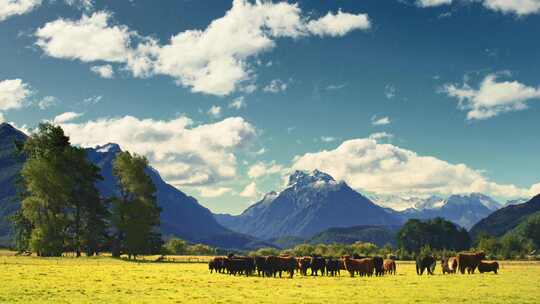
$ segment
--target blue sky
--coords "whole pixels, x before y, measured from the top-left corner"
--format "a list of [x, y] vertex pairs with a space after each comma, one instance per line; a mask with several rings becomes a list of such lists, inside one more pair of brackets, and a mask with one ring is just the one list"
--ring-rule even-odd
[[454, 0], [394, 1], [367, 0], [263, 2], [245, 1], [153, 1], [27, 0], [23, 1], [0, 1], [0, 118], [23, 128], [35, 127], [40, 120], [51, 120], [62, 125], [77, 145], [90, 146], [116, 141], [125, 148], [147, 156], [165, 179], [216, 212], [239, 212], [266, 192], [283, 188], [285, 176], [293, 169], [313, 170], [317, 167], [363, 192], [398, 195], [418, 195], [481, 192], [503, 199], [528, 196], [540, 192], [539, 134], [540, 98], [540, 0]]

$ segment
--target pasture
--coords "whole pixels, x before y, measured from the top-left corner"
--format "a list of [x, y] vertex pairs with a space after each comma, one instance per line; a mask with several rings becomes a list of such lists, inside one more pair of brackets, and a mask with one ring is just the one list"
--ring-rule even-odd
[[205, 263], [142, 263], [121, 261], [106, 257], [88, 258], [51, 258], [19, 257], [3, 255], [0, 259], [0, 303], [96, 303], [100, 302], [117, 303], [502, 303], [540, 303], [540, 263], [516, 262], [503, 262], [499, 275], [489, 274], [461, 275], [442, 275], [440, 265], [436, 265], [436, 276], [416, 276], [414, 263], [398, 262], [396, 276], [353, 278], [343, 272], [340, 277], [304, 277], [297, 275], [292, 279], [285, 278], [237, 277], [224, 274], [210, 274]]

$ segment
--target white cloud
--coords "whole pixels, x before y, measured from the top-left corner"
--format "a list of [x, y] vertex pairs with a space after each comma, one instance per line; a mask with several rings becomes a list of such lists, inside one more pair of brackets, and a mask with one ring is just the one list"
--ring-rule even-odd
[[371, 120], [372, 125], [375, 126], [380, 126], [387, 125], [391, 123], [391, 119], [390, 118], [386, 116], [384, 117], [378, 118], [375, 116], [373, 116]]
[[288, 84], [284, 82], [279, 79], [274, 79], [267, 85], [263, 88], [264, 93], [265, 92], [272, 93], [277, 93], [285, 91], [288, 87]]
[[324, 16], [316, 20], [309, 21], [306, 28], [313, 34], [321, 36], [343, 36], [353, 30], [366, 30], [370, 28], [371, 24], [367, 14], [357, 14], [343, 13], [342, 11], [338, 11], [337, 15], [331, 12]]
[[3, 21], [10, 17], [17, 15], [22, 15], [28, 13], [34, 9], [41, 5], [42, 0], [0, 0], [0, 21]]
[[320, 139], [323, 142], [333, 142], [337, 140], [338, 140], [338, 138], [330, 136], [321, 136]]
[[417, 6], [424, 7], [435, 7], [444, 5], [448, 5], [452, 4], [452, 0], [417, 0], [416, 3]]
[[216, 119], [222, 116], [222, 110], [220, 106], [214, 105], [208, 110], [207, 114], [211, 117]]
[[516, 81], [497, 81], [499, 76], [495, 74], [488, 74], [480, 84], [478, 89], [474, 89], [465, 83], [460, 87], [453, 84], [447, 84], [441, 91], [449, 96], [459, 99], [459, 109], [467, 111], [467, 119], [472, 120], [477, 119], [479, 120], [494, 117], [502, 113], [527, 109], [527, 102], [536, 99], [540, 99], [540, 87], [536, 88], [527, 86]]
[[139, 119], [131, 116], [113, 118], [106, 118], [80, 123], [65, 123], [61, 125], [70, 137], [73, 144], [89, 147], [111, 143], [118, 143], [123, 149], [147, 156], [151, 163], [167, 181], [176, 186], [188, 185], [199, 186], [213, 184], [236, 177], [236, 153], [245, 148], [256, 136], [255, 128], [243, 119], [239, 117], [228, 118], [221, 121], [209, 124], [195, 125], [192, 120], [186, 117], [180, 117], [170, 120]]
[[508, 13], [517, 15], [522, 16], [530, 14], [539, 13], [540, 11], [540, 0], [484, 0], [483, 5], [489, 9], [507, 14]]
[[81, 9], [88, 10], [92, 10], [94, 6], [93, 0], [65, 0], [65, 3], [68, 5], [77, 7]]
[[53, 122], [56, 124], [61, 124], [69, 122], [74, 120], [77, 118], [81, 117], [83, 114], [84, 113], [69, 112], [65, 112], [57, 116], [53, 119]]
[[259, 194], [258, 189], [257, 191], [257, 186], [255, 182], [251, 182], [253, 183], [248, 184], [240, 194], [240, 196], [248, 198], [256, 198]]
[[247, 106], [246, 104], [245, 97], [241, 96], [236, 98], [230, 103], [229, 104], [229, 108], [233, 108], [237, 110], [239, 110], [246, 107]]
[[213, 20], [205, 30], [188, 30], [174, 35], [167, 44], [162, 44], [153, 38], [143, 37], [121, 25], [111, 25], [109, 21], [111, 14], [107, 12], [96, 12], [90, 17], [84, 16], [78, 21], [60, 19], [46, 24], [35, 33], [38, 38], [37, 45], [41, 47], [47, 55], [58, 58], [77, 59], [86, 62], [96, 61], [123, 62], [135, 77], [147, 77], [155, 75], [167, 75], [173, 77], [179, 85], [189, 87], [192, 91], [222, 96], [238, 90], [253, 90], [257, 88], [251, 83], [255, 78], [256, 65], [251, 64], [251, 59], [263, 52], [273, 49], [277, 43], [277, 38], [297, 38], [311, 35], [328, 36], [341, 36], [353, 30], [366, 29], [370, 23], [366, 14], [355, 15], [341, 12], [334, 14], [330, 13], [320, 19], [310, 20], [309, 16], [304, 16], [298, 5], [285, 2], [256, 1], [254, 4], [246, 0], [234, 0], [231, 8], [224, 16]]
[[341, 84], [332, 84], [327, 86], [326, 89], [327, 90], [339, 90], [344, 88], [348, 85], [345, 83]]
[[275, 163], [275, 161], [268, 163], [261, 162], [259, 161], [250, 167], [248, 171], [248, 176], [251, 178], [258, 178], [264, 176], [281, 173], [284, 168], [280, 165]]
[[107, 12], [102, 11], [91, 14], [91, 16], [83, 15], [81, 19], [77, 21], [64, 19], [60, 19], [47, 23], [36, 31], [34, 35], [38, 38], [36, 43], [48, 56], [65, 59], [80, 60], [84, 62], [102, 61], [115, 62], [125, 62], [128, 56], [130, 40], [133, 33], [130, 32], [126, 26], [117, 25], [111, 26], [109, 21], [111, 14]]
[[222, 196], [227, 193], [231, 192], [232, 189], [225, 187], [200, 187], [196, 189], [198, 189], [201, 196], [201, 197], [208, 198], [213, 198]]
[[20, 79], [9, 79], [7, 80], [0, 81], [0, 111], [3, 111], [13, 109], [17, 109], [23, 107], [23, 104], [26, 99], [27, 98], [32, 95], [32, 91], [29, 85], [25, 83]]
[[532, 185], [529, 191], [529, 196], [532, 197], [540, 194], [540, 183], [538, 183], [533, 185]]
[[5, 121], [5, 120], [4, 116], [2, 112], [0, 112], [0, 123], [6, 122]]
[[114, 78], [114, 70], [112, 66], [113, 65], [107, 64], [106, 65], [92, 66], [90, 69], [92, 72], [98, 75], [103, 78], [110, 79]]
[[58, 104], [58, 100], [56, 97], [52, 96], [45, 96], [45, 97], [38, 101], [38, 107], [42, 110], [52, 107]]
[[395, 135], [385, 132], [378, 132], [371, 134], [369, 137], [369, 139], [378, 140], [391, 140], [394, 136]]
[[384, 93], [387, 99], [393, 99], [396, 95], [396, 89], [394, 85], [389, 84], [385, 86], [385, 90]]
[[529, 193], [529, 189], [522, 189], [513, 185], [495, 183], [491, 181], [479, 171], [468, 167], [464, 164], [452, 164], [434, 157], [419, 155], [412, 151], [400, 148], [391, 144], [380, 144], [376, 140], [363, 138], [345, 141], [334, 150], [326, 150], [314, 153], [309, 153], [295, 157], [293, 161], [293, 169], [310, 170], [318, 169], [328, 173], [337, 179], [345, 181], [354, 188], [361, 191], [369, 191], [381, 194], [448, 194], [478, 192], [490, 194], [497, 197], [523, 197]]

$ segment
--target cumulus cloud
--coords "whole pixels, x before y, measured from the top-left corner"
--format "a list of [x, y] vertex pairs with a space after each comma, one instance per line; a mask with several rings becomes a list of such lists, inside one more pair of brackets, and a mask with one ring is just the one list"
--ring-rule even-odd
[[236, 175], [237, 153], [248, 146], [256, 136], [256, 129], [242, 118], [238, 117], [227, 118], [216, 123], [196, 125], [190, 118], [183, 116], [169, 120], [140, 119], [132, 116], [114, 118], [104, 118], [78, 123], [69, 122], [60, 124], [71, 138], [72, 143], [86, 147], [92, 147], [112, 142], [119, 144], [122, 148], [148, 157], [152, 166], [156, 168], [168, 182], [176, 186], [190, 185], [195, 186], [205, 186], [234, 178]]
[[0, 0], [0, 21], [3, 21], [10, 17], [18, 15], [22, 15], [28, 13], [34, 9], [41, 5], [42, 1], [40, 0]]
[[378, 132], [371, 134], [369, 137], [369, 139], [378, 140], [391, 140], [394, 136], [395, 135], [385, 132]]
[[491, 181], [479, 171], [471, 168], [464, 164], [452, 164], [434, 157], [418, 155], [417, 153], [389, 144], [382, 144], [373, 139], [366, 138], [345, 141], [340, 146], [333, 150], [328, 150], [296, 156], [293, 162], [293, 169], [310, 170], [318, 169], [328, 173], [340, 180], [344, 180], [355, 189], [374, 192], [380, 194], [451, 194], [476, 192], [487, 193], [497, 197], [522, 197], [528, 195], [530, 189], [524, 189], [508, 184], [498, 184]]
[[98, 75], [103, 78], [110, 79], [114, 78], [114, 70], [112, 66], [113, 65], [107, 64], [106, 65], [92, 66], [90, 69], [92, 72]]
[[373, 116], [371, 120], [372, 125], [375, 126], [380, 126], [387, 125], [391, 123], [391, 119], [388, 117], [387, 116], [379, 118], [377, 116]]
[[58, 104], [58, 100], [56, 97], [52, 96], [45, 96], [45, 97], [38, 101], [38, 107], [42, 110], [52, 107]]
[[248, 176], [251, 178], [258, 178], [264, 176], [281, 173], [284, 168], [281, 165], [277, 164], [274, 161], [269, 163], [262, 162], [258, 162], [251, 166], [248, 171]]
[[324, 17], [308, 22], [307, 27], [308, 31], [315, 35], [324, 36], [343, 36], [349, 32], [356, 29], [366, 30], [370, 28], [371, 26], [370, 20], [366, 14], [356, 14], [344, 13], [339, 11], [335, 14], [331, 12], [327, 13]]
[[211, 106], [207, 113], [210, 117], [216, 119], [222, 116], [222, 110], [220, 106], [214, 105], [212, 106]]
[[0, 111], [4, 111], [12, 109], [17, 109], [23, 107], [25, 99], [32, 95], [32, 91], [29, 85], [25, 83], [20, 79], [9, 79], [7, 80], [0, 81]]
[[60, 124], [72, 121], [82, 116], [84, 114], [82, 113], [70, 112], [66, 112], [56, 116], [53, 120], [53, 122], [56, 124]]
[[123, 62], [127, 60], [131, 36], [134, 35], [126, 26], [118, 25], [111, 25], [109, 21], [112, 15], [108, 12], [100, 11], [92, 14], [91, 16], [83, 15], [81, 19], [76, 21], [64, 19], [60, 19], [47, 23], [42, 27], [36, 30], [35, 35], [37, 39], [36, 45], [40, 47], [48, 56], [59, 58], [77, 60], [85, 62], [101, 61], [114, 62]]
[[418, 0], [417, 2], [416, 0], [416, 5], [420, 7], [435, 7], [444, 5], [448, 5], [452, 4], [452, 0]]
[[321, 136], [320, 139], [323, 142], [333, 142], [337, 140], [338, 140], [338, 138], [330, 136]]
[[532, 197], [540, 194], [540, 183], [538, 183], [533, 185], [532, 185], [529, 191], [529, 196]]
[[208, 198], [213, 198], [222, 196], [232, 191], [232, 189], [225, 187], [199, 187], [198, 189], [201, 196], [201, 197]]
[[242, 96], [236, 98], [232, 101], [229, 104], [229, 108], [233, 108], [237, 110], [239, 110], [246, 107], [247, 105], [245, 99], [246, 98]]
[[254, 199], [255, 198], [259, 195], [259, 193], [257, 189], [257, 186], [255, 182], [251, 182], [253, 183], [248, 184], [244, 189], [239, 195], [243, 197], [250, 198]]
[[480, 84], [478, 89], [473, 88], [465, 82], [461, 87], [454, 84], [446, 84], [441, 91], [451, 97], [458, 99], [459, 103], [459, 109], [467, 111], [467, 119], [472, 120], [479, 120], [491, 118], [503, 113], [514, 111], [520, 111], [527, 108], [527, 102], [540, 98], [540, 87], [537, 88], [528, 86], [516, 81], [498, 81], [499, 74], [488, 74]]
[[277, 93], [285, 91], [288, 87], [288, 84], [279, 79], [274, 79], [267, 85], [263, 88], [264, 93], [265, 92], [272, 93]]
[[520, 16], [531, 14], [540, 13], [540, 0], [484, 0], [483, 5], [489, 9], [507, 14], [514, 14]]
[[277, 43], [277, 38], [295, 38], [313, 35], [324, 36], [342, 36], [353, 30], [366, 30], [370, 24], [367, 14], [356, 15], [342, 12], [328, 14], [318, 19], [314, 19], [304, 15], [297, 4], [283, 2], [257, 1], [253, 3], [246, 0], [234, 0], [231, 9], [222, 17], [215, 19], [203, 30], [188, 30], [175, 34], [167, 43], [163, 44], [153, 38], [141, 36], [122, 25], [114, 25], [110, 23], [111, 14], [107, 12], [97, 12], [90, 16], [85, 15], [78, 21], [60, 19], [49, 23], [35, 32], [38, 38], [37, 45], [42, 48], [47, 55], [58, 58], [77, 59], [86, 62], [96, 61], [123, 62], [135, 77], [149, 77], [155, 75], [165, 75], [173, 77], [178, 84], [189, 88], [194, 92], [223, 96], [237, 90], [257, 88], [249, 82], [255, 79], [255, 65], [249, 63], [252, 58], [263, 52], [273, 49]]

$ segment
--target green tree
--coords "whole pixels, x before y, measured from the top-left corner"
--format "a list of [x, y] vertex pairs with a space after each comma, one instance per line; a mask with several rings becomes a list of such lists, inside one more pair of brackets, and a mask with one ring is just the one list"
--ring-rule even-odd
[[413, 253], [419, 253], [421, 249], [427, 245], [432, 249], [437, 251], [444, 250], [453, 250], [460, 251], [470, 248], [471, 242], [470, 236], [466, 230], [458, 227], [454, 224], [441, 218], [437, 218], [424, 221], [416, 219], [408, 220], [398, 233], [397, 238], [398, 247], [402, 250]]
[[540, 213], [534, 215], [529, 218], [525, 224], [523, 231], [524, 236], [528, 238], [532, 241], [536, 248], [540, 248]]
[[168, 254], [178, 255], [182, 255], [186, 254], [187, 248], [187, 242], [181, 239], [175, 238], [171, 238], [166, 242], [164, 246], [165, 250]]
[[[74, 250], [79, 257], [84, 246], [89, 246], [95, 249], [89, 251], [95, 252], [97, 245], [97, 236], [106, 230], [104, 216], [106, 209], [95, 185], [100, 178], [99, 169], [87, 160], [86, 153], [83, 149], [71, 146], [69, 139], [64, 133], [61, 127], [47, 123], [39, 124], [38, 131], [31, 135], [20, 148], [27, 159], [21, 171], [22, 183], [22, 195], [21, 212], [15, 222], [17, 229], [22, 228], [18, 236], [22, 237], [29, 235], [28, 247], [36, 252], [41, 256], [59, 256], [66, 250]], [[28, 234], [28, 227], [32, 231]]]
[[156, 189], [151, 179], [145, 172], [148, 166], [148, 161], [144, 156], [133, 155], [128, 152], [122, 152], [117, 155], [113, 165], [113, 172], [117, 180], [119, 196], [118, 198], [113, 199], [111, 221], [115, 229], [113, 240], [113, 256], [117, 257], [124, 252], [128, 254], [129, 258], [151, 251], [150, 248], [156, 248], [156, 238], [162, 239], [158, 232], [160, 221], [160, 209], [157, 205], [157, 201], [155, 195]]

